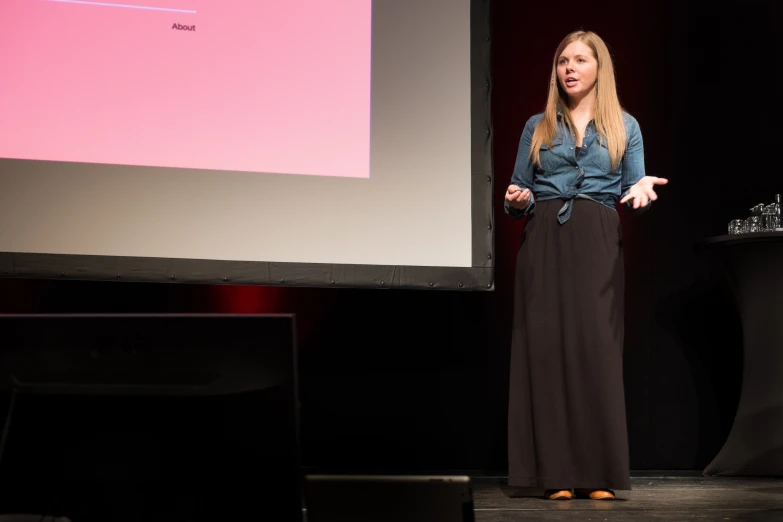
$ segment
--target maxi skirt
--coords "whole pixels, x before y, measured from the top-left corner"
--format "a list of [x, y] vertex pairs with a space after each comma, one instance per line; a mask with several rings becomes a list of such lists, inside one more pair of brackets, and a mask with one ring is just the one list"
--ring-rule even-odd
[[516, 265], [509, 393], [508, 426], [509, 485], [537, 488], [593, 488], [631, 490], [623, 375], [624, 297], [624, 274], [621, 224], [616, 211], [594, 201], [575, 199], [570, 219], [561, 225], [556, 218], [563, 200], [537, 201], [535, 210], [524, 225]]

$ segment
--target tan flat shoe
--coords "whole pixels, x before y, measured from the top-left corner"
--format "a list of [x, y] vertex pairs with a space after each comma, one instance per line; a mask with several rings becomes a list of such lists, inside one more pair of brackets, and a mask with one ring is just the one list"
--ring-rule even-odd
[[544, 497], [549, 500], [569, 500], [573, 498], [573, 492], [569, 489], [547, 489], [544, 494]]
[[588, 498], [594, 500], [615, 500], [615, 493], [610, 489], [591, 489], [581, 488], [576, 490], [577, 498]]

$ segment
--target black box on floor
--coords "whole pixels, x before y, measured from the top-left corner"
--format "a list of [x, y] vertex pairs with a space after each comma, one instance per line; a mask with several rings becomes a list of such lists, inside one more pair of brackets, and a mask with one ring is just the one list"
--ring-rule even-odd
[[421, 475], [313, 475], [304, 476], [305, 505], [308, 522], [474, 522], [474, 511], [471, 480], [468, 476], [454, 475], [425, 476]]
[[300, 521], [302, 516], [298, 437], [298, 414], [294, 318], [286, 315], [229, 315], [223, 314], [135, 315], [50, 315], [0, 316], [0, 381], [10, 400], [0, 448], [0, 478], [4, 492], [0, 500], [0, 513], [31, 512], [67, 516], [74, 522], [261, 520]]

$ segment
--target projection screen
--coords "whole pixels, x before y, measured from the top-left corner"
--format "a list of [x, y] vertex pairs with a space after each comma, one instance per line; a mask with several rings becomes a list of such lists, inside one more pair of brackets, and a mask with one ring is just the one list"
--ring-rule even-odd
[[445, 0], [0, 0], [0, 171], [0, 274], [4, 277], [228, 284], [491, 290], [493, 286], [492, 158], [489, 1]]

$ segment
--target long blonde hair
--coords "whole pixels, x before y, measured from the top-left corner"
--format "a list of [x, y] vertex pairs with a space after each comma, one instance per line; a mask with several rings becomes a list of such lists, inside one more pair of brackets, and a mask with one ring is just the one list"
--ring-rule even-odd
[[567, 35], [559, 44], [554, 56], [547, 102], [543, 117], [538, 124], [533, 134], [529, 155], [533, 163], [540, 166], [540, 148], [543, 142], [551, 147], [552, 141], [558, 131], [558, 110], [561, 110], [567, 126], [571, 132], [575, 132], [567, 102], [568, 98], [557, 79], [557, 66], [558, 60], [565, 47], [576, 41], [581, 41], [589, 47], [597, 61], [596, 100], [594, 110], [594, 120], [599, 139], [605, 140], [611, 160], [612, 170], [616, 170], [626, 149], [626, 135], [622, 109], [617, 93], [613, 64], [608, 47], [598, 35], [590, 31], [576, 31]]

